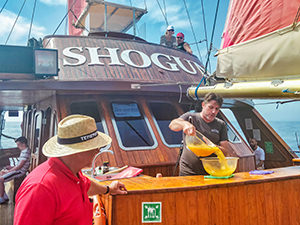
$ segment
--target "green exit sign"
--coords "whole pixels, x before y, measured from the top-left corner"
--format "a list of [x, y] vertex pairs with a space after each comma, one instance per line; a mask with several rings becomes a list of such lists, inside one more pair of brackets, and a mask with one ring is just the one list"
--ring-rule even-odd
[[160, 202], [142, 202], [142, 223], [161, 223], [162, 221], [162, 203]]

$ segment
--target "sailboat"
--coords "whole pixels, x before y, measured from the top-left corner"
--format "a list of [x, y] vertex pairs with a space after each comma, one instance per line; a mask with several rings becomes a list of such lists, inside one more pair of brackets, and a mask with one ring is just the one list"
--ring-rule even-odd
[[[126, 165], [142, 168], [145, 175], [122, 180], [128, 190], [128, 196], [98, 196], [98, 201], [101, 207], [95, 207], [95, 222], [100, 215], [104, 224], [137, 224], [150, 223], [173, 224], [253, 224], [265, 222], [267, 224], [297, 224], [300, 219], [297, 200], [300, 196], [300, 192], [297, 187], [300, 181], [300, 170], [292, 164], [296, 155], [258, 112], [251, 101], [243, 98], [270, 97], [280, 97], [277, 89], [281, 87], [281, 97], [294, 98], [298, 91], [293, 85], [298, 83], [296, 74], [274, 74], [273, 78], [268, 71], [272, 64], [267, 64], [261, 67], [253, 66], [252, 70], [259, 68], [257, 74], [236, 69], [231, 74], [229, 70], [244, 67], [248, 61], [247, 54], [241, 53], [239, 66], [235, 66], [236, 60], [232, 48], [244, 51], [242, 46], [260, 39], [261, 34], [244, 39], [244, 34], [239, 35], [241, 28], [236, 29], [234, 21], [242, 15], [244, 20], [257, 21], [249, 15], [257, 16], [255, 5], [260, 5], [264, 10], [269, 5], [263, 1], [231, 1], [223, 38], [223, 48], [218, 53], [217, 77], [226, 81], [218, 84], [212, 77], [206, 82], [210, 85], [199, 84], [207, 74], [205, 68], [196, 56], [181, 51], [145, 41], [137, 36], [125, 33], [130, 27], [134, 31], [137, 22], [148, 10], [97, 0], [81, 1], [69, 0], [69, 8], [73, 12], [69, 17], [70, 35], [50, 35], [43, 38], [43, 49], [53, 49], [57, 50], [59, 70], [58, 76], [45, 77], [40, 74], [38, 79], [31, 74], [10, 76], [4, 84], [0, 83], [1, 110], [23, 108], [24, 113], [23, 126], [23, 133], [28, 139], [32, 153], [31, 170], [46, 160], [41, 151], [43, 144], [56, 133], [57, 123], [67, 115], [80, 113], [94, 117], [97, 123], [98, 130], [107, 133], [114, 140], [108, 148], [113, 150], [114, 154], [103, 153], [94, 163], [101, 165], [108, 160], [111, 167], [122, 167]], [[227, 124], [229, 136], [228, 151], [231, 155], [239, 157], [238, 167], [234, 178], [223, 180], [206, 179], [202, 176], [179, 177], [174, 169], [178, 156], [182, 135], [168, 130], [168, 122], [189, 110], [198, 110], [195, 106], [204, 94], [211, 91], [222, 94], [225, 98], [224, 107], [232, 112], [239, 124], [246, 139], [239, 133], [223, 112], [219, 115]], [[255, 137], [266, 150], [265, 168], [274, 170], [274, 174], [263, 176], [251, 176], [248, 172], [255, 169], [254, 155], [247, 142], [249, 137]], [[270, 58], [261, 58], [260, 63], [264, 62], [269, 63], [274, 56], [270, 54]], [[273, 86], [277, 94], [268, 94]], [[156, 173], [162, 173], [163, 177], [155, 178]], [[234, 88], [238, 85], [246, 85], [242, 88]], [[292, 5], [296, 7], [297, 3], [295, 0]], [[262, 39], [269, 34], [263, 33]], [[105, 209], [99, 214], [99, 208]], [[283, 29], [285, 25], [275, 28]], [[105, 184], [111, 181], [100, 181]], [[261, 87], [258, 92], [254, 88]], [[248, 11], [242, 14], [240, 10]], [[255, 49], [251, 46], [245, 49]]]

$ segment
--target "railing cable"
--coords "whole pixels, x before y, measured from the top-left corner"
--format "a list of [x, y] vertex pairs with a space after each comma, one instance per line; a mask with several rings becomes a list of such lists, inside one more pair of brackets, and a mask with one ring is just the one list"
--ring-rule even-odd
[[15, 20], [15, 21], [11, 30], [10, 31], [10, 32], [6, 40], [5, 45], [6, 45], [10, 37], [12, 32], [19, 17], [23, 9], [26, 2], [26, 0], [24, 0], [23, 4], [20, 10], [19, 11], [19, 12], [16, 19]]

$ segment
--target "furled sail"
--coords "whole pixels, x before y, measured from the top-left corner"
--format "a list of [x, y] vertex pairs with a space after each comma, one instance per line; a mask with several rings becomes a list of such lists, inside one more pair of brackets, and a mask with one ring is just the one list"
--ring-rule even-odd
[[221, 49], [218, 54], [217, 76], [233, 81], [270, 80], [279, 79], [300, 78], [300, 32], [299, 15], [297, 13], [300, 6], [300, 0], [231, 0], [228, 13], [222, 40]]

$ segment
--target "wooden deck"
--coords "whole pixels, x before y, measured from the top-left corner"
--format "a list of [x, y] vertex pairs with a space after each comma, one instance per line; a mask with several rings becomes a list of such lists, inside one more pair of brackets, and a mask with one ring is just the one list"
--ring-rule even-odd
[[3, 225], [13, 225], [14, 206], [13, 197], [13, 182], [9, 182], [5, 184], [6, 193], [7, 193], [10, 199], [8, 203], [2, 204], [0, 206], [0, 224]]

